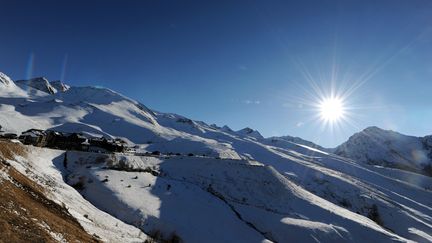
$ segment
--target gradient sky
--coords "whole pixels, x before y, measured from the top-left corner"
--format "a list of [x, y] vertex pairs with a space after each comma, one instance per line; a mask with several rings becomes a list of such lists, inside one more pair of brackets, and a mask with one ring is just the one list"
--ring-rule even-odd
[[[131, 97], [156, 110], [177, 113], [194, 119], [238, 129], [248, 126], [258, 130], [265, 136], [284, 135], [299, 136], [328, 147], [337, 145], [359, 130], [371, 125], [419, 136], [432, 133], [432, 1], [403, 0], [373, 1], [348, 0], [340, 1], [185, 1], [105, 1], [40, 1], [0, 0], [0, 70], [15, 80], [44, 75], [51, 80], [61, 79], [73, 86], [96, 85], [110, 88]], [[325, 128], [310, 105], [317, 102], [318, 94], [313, 87], [318, 87], [328, 95], [332, 82], [334, 89], [346, 90], [353, 87], [351, 95], [347, 97], [346, 104], [350, 109], [350, 122], [340, 122], [337, 129]]]

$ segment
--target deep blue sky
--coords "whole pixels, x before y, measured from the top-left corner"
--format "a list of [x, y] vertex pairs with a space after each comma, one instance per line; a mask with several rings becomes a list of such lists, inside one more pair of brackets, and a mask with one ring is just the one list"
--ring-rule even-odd
[[[403, 0], [373, 1], [275, 1], [269, 0], [255, 1], [39, 1], [0, 0], [0, 69], [15, 80], [37, 76], [45, 76], [51, 80], [62, 78], [71, 85], [99, 85], [113, 89], [139, 101], [156, 110], [181, 114], [191, 118], [221, 125], [227, 124], [236, 130], [248, 126], [256, 129], [266, 136], [292, 134], [328, 146], [338, 145], [353, 133], [367, 126], [374, 125], [414, 135], [432, 135], [432, 1]], [[336, 88], [350, 87], [367, 77], [367, 81], [350, 95], [346, 102], [357, 110], [351, 111], [353, 124], [341, 123], [338, 130], [320, 129], [320, 121], [313, 119], [317, 112], [311, 110], [307, 104], [316, 100], [308, 92], [313, 89], [303, 73], [308, 72], [316, 84], [323, 90], [329, 90], [333, 67], [337, 67], [337, 76], [333, 78]]]

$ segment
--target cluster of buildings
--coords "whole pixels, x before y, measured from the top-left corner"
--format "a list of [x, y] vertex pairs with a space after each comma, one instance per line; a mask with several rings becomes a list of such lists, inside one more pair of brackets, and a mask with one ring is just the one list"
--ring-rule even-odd
[[19, 139], [23, 144], [41, 147], [46, 147], [65, 150], [73, 150], [93, 152], [103, 153], [120, 152], [134, 152], [133, 148], [129, 147], [125, 141], [119, 138], [114, 139], [110, 139], [103, 137], [95, 137], [87, 136], [81, 133], [68, 133], [51, 130], [29, 129], [21, 134], [20, 136], [12, 133], [2, 133], [0, 136], [7, 139]]

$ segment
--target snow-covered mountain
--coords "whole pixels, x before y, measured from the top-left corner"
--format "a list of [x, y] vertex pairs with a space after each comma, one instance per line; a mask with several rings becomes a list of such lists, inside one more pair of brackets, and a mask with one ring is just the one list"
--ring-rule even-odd
[[14, 83], [8, 76], [3, 73], [0, 72], [0, 84], [4, 86], [5, 87], [9, 86], [14, 84]]
[[239, 129], [236, 133], [243, 136], [253, 138], [257, 140], [261, 140], [265, 138], [256, 130], [252, 129], [248, 127], [245, 128], [240, 130]]
[[63, 92], [67, 91], [70, 87], [70, 86], [66, 84], [59, 80], [55, 80], [57, 81], [52, 81], [51, 80], [50, 85], [58, 91]]
[[336, 148], [335, 153], [341, 156], [353, 159], [359, 162], [396, 168], [432, 175], [432, 170], [430, 170], [432, 165], [432, 136], [418, 137], [404, 135], [393, 131], [381, 129], [377, 127], [369, 127], [362, 131], [351, 136], [349, 140]]
[[[66, 207], [90, 235], [97, 234], [103, 241], [116, 242], [123, 238], [125, 242], [133, 242], [148, 235], [160, 240], [191, 242], [378, 242], [410, 241], [426, 242], [432, 239], [432, 178], [404, 171], [361, 163], [332, 154], [306, 141], [290, 137], [264, 138], [252, 128], [234, 131], [227, 126], [221, 128], [175, 114], [157, 112], [112, 90], [92, 87], [71, 87], [61, 92], [47, 92], [46, 84], [27, 86], [28, 82], [21, 82], [18, 86], [3, 75], [1, 80], [8, 80], [8, 85], [0, 86], [0, 124], [6, 131], [19, 133], [30, 128], [51, 129], [70, 132], [80, 132], [113, 138], [120, 137], [137, 146], [138, 154], [105, 154], [56, 150], [20, 145], [25, 152], [4, 159], [23, 174], [46, 187], [48, 197]], [[161, 156], [142, 156], [143, 152], [161, 151]], [[425, 138], [427, 145], [432, 141]], [[135, 234], [138, 229], [143, 234]]]
[[31, 87], [44, 92], [51, 94], [57, 93], [57, 89], [52, 86], [46, 78], [42, 77], [37, 77], [39, 78], [35, 78], [27, 80], [20, 80], [16, 81], [16, 84], [20, 86], [24, 89], [28, 88], [26, 87]]

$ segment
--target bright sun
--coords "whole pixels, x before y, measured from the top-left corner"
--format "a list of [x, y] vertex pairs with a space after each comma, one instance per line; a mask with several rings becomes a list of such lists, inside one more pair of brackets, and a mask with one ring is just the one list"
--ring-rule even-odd
[[326, 98], [321, 101], [319, 105], [319, 109], [321, 118], [322, 119], [327, 122], [332, 122], [330, 123], [336, 122], [343, 118], [344, 118], [345, 112], [345, 108], [342, 99], [341, 99], [337, 97], [329, 97], [331, 98]]

